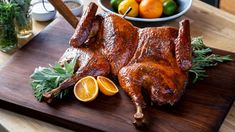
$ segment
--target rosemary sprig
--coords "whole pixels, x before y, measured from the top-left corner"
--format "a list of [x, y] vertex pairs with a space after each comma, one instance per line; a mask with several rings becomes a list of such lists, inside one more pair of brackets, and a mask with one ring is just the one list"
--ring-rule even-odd
[[193, 82], [194, 83], [195, 83], [199, 80], [203, 80], [207, 76], [205, 68], [208, 67], [215, 66], [219, 63], [226, 61], [231, 61], [232, 59], [230, 55], [220, 56], [221, 55], [212, 54], [212, 49], [206, 47], [203, 41], [202, 37], [195, 37], [194, 39], [193, 37], [191, 44], [192, 44], [193, 52], [193, 63], [192, 67], [189, 71], [190, 73], [194, 75]]

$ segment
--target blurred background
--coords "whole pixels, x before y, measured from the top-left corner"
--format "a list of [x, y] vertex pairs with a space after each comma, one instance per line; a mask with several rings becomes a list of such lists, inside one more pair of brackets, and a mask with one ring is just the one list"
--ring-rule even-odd
[[235, 15], [235, 0], [200, 0], [202, 1], [216, 7], [226, 11], [234, 15]]
[[[235, 15], [235, 0], [200, 0], [215, 7], [219, 8], [232, 14]], [[41, 0], [32, 0], [32, 3], [39, 1], [43, 1]], [[44, 0], [46, 1], [48, 0]]]

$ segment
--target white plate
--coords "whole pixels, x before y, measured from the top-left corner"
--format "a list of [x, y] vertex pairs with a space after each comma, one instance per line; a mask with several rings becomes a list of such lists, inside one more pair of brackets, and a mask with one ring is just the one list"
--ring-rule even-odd
[[[192, 0], [176, 0], [177, 3], [179, 7], [178, 8], [178, 13], [175, 14], [171, 16], [158, 18], [149, 19], [143, 18], [139, 18], [126, 16], [125, 18], [128, 20], [142, 22], [162, 22], [172, 20], [177, 18], [181, 16], [187, 12], [190, 8], [192, 4]], [[110, 0], [98, 0], [98, 3], [99, 5], [104, 11], [116, 14], [117, 15], [122, 16], [122, 15], [117, 13], [114, 11], [109, 3], [110, 3]]]

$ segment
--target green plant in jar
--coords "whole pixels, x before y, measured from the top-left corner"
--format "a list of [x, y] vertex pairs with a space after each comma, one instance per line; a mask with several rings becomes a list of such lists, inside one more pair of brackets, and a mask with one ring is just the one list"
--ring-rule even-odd
[[17, 5], [16, 10], [15, 22], [16, 24], [16, 30], [19, 38], [26, 38], [30, 36], [31, 34], [32, 36], [32, 20], [30, 12], [31, 14], [31, 7], [30, 9], [31, 5], [31, 0], [11, 0], [11, 3], [13, 3]]
[[4, 52], [10, 52], [17, 48], [17, 38], [15, 30], [14, 20], [15, 16], [15, 9], [16, 5], [5, 0], [0, 0], [0, 50]]

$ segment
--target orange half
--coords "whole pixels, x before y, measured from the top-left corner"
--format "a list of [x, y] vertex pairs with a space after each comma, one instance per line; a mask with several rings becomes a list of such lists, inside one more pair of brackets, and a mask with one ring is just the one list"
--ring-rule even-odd
[[97, 81], [100, 91], [104, 94], [108, 96], [111, 96], [119, 92], [118, 88], [117, 87], [111, 80], [107, 78], [102, 76], [98, 76], [97, 79]]
[[86, 76], [88, 77], [85, 77], [81, 79], [75, 84], [74, 89], [74, 94], [78, 100], [85, 102], [88, 102], [93, 100], [97, 97], [99, 89], [98, 86], [97, 82], [95, 78], [91, 76]]

